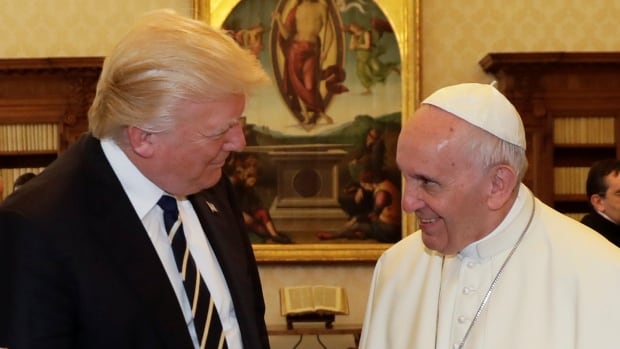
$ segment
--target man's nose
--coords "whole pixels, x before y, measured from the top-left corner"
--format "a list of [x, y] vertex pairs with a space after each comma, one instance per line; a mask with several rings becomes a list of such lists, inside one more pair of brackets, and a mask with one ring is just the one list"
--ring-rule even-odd
[[411, 213], [419, 209], [424, 206], [424, 202], [422, 199], [422, 195], [421, 190], [419, 186], [411, 183], [406, 183], [404, 189], [402, 200], [402, 207], [405, 212]]
[[227, 131], [227, 141], [225, 145], [225, 151], [234, 151], [238, 152], [243, 151], [246, 145], [246, 141], [242, 125], [236, 125], [232, 127]]

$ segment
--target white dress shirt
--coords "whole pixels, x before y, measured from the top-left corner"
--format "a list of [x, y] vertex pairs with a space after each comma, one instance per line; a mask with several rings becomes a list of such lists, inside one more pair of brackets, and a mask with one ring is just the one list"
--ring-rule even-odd
[[[182, 310], [191, 336], [196, 349], [199, 345], [192, 316], [190, 303], [187, 298], [182, 279], [177, 267], [163, 220], [163, 211], [157, 204], [160, 197], [166, 193], [143, 175], [127, 157], [123, 151], [111, 139], [103, 139], [101, 143], [103, 151], [114, 171], [137, 214], [141, 220], [158, 255], [173, 287]], [[221, 320], [229, 349], [243, 348], [240, 330], [227, 284], [212, 248], [208, 241], [191, 203], [185, 198], [177, 198], [178, 207], [188, 247], [202, 276], [208, 287]]]

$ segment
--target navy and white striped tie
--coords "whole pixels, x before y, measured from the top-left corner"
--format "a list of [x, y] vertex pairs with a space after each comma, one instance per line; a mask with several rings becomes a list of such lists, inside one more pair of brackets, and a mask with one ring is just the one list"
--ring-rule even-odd
[[200, 348], [209, 349], [222, 349], [227, 347], [220, 320], [212, 298], [207, 287], [198, 270], [193, 258], [188, 249], [180, 218], [176, 200], [173, 196], [163, 195], [157, 204], [164, 210], [164, 223], [170, 239], [177, 266], [182, 277], [185, 288], [191, 307]]

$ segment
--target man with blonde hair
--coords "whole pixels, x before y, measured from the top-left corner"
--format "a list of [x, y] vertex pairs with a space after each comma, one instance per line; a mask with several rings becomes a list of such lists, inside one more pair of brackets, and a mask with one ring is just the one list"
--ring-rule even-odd
[[245, 141], [240, 122], [250, 91], [269, 80], [255, 56], [243, 49], [222, 31], [167, 10], [147, 14], [118, 44], [105, 60], [94, 100], [88, 114], [90, 133], [83, 136], [43, 172], [14, 194], [0, 206], [0, 232], [10, 243], [0, 247], [0, 256], [9, 251], [14, 253], [9, 274], [0, 276], [11, 295], [7, 304], [0, 304], [1, 316], [9, 319], [7, 338], [0, 338], [0, 346], [7, 344], [11, 349], [32, 348], [175, 348], [269, 348], [264, 317], [265, 308], [257, 266], [230, 183], [221, 171], [229, 153], [243, 150]]

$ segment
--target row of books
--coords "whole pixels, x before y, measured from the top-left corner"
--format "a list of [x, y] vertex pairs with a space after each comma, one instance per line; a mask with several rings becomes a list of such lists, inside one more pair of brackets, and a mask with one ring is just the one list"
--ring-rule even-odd
[[558, 117], [554, 119], [554, 144], [615, 144], [615, 117]]
[[[584, 201], [586, 196], [585, 191], [585, 183], [589, 167], [556, 167], [554, 171], [555, 194], [579, 194], [584, 196]], [[13, 191], [13, 185], [16, 179], [21, 175], [28, 172], [38, 174], [45, 168], [41, 167], [39, 168], [0, 168], [0, 182], [2, 182], [4, 189], [4, 193], [0, 198], [0, 202]], [[564, 214], [576, 220], [580, 221], [586, 213], [566, 213]]]
[[572, 213], [573, 212], [569, 213], [565, 213], [563, 214], [578, 221], [582, 221], [581, 220], [586, 213], [584, 212], [576, 213]]
[[575, 194], [583, 195], [585, 200], [586, 196], [586, 192], [585, 188], [589, 167], [554, 167], [554, 193], [562, 195]]
[[13, 185], [16, 179], [21, 175], [28, 172], [31, 172], [35, 174], [39, 174], [45, 168], [0, 168], [0, 181], [2, 182], [4, 190], [1, 198], [3, 199], [11, 193], [13, 192]]
[[25, 152], [48, 151], [57, 151], [59, 147], [59, 138], [58, 125], [53, 123], [46, 124], [6, 124], [0, 125], [0, 152]]

